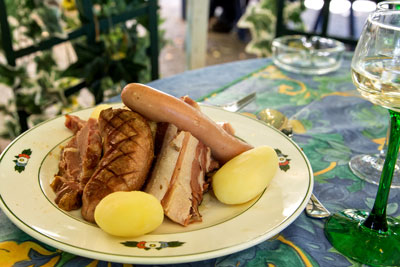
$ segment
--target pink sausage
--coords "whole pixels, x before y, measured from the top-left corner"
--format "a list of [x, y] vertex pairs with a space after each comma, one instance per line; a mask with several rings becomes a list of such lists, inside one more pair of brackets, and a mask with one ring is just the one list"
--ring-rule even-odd
[[136, 83], [131, 83], [124, 88], [121, 94], [122, 101], [126, 106], [153, 121], [158, 122], [167, 122], [176, 125], [179, 129], [190, 132], [194, 136], [210, 148], [215, 159], [223, 163], [228, 161], [237, 155], [254, 147], [241, 141], [229, 134], [203, 113], [186, 103], [175, 97], [145, 85]]

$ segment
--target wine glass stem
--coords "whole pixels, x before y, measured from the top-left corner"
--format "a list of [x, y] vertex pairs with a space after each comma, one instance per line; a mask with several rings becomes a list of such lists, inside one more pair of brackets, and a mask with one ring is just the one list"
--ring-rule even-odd
[[400, 113], [389, 109], [390, 119], [390, 129], [389, 140], [386, 158], [384, 164], [378, 189], [374, 205], [370, 214], [368, 218], [364, 221], [363, 225], [371, 229], [381, 232], [385, 232], [388, 230], [386, 218], [386, 211], [388, 198], [393, 175], [394, 172], [398, 154], [400, 142]]
[[[382, 166], [383, 166], [386, 156], [386, 154], [388, 146], [388, 142], [390, 134], [390, 121], [387, 130], [386, 136], [384, 144], [382, 148], [379, 152], [378, 159], [377, 158], [377, 163]], [[390, 119], [390, 116], [389, 117]]]

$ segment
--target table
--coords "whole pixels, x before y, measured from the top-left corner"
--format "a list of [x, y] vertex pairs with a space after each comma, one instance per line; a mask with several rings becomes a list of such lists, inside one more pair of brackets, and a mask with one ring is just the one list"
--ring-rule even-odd
[[[186, 94], [195, 99], [214, 104], [225, 103], [238, 98], [248, 92], [257, 91], [257, 99], [243, 111], [255, 113], [267, 107], [277, 109], [289, 117], [294, 128], [294, 140], [304, 151], [311, 163], [315, 175], [314, 193], [332, 213], [347, 208], [371, 209], [378, 186], [361, 181], [349, 170], [348, 163], [352, 155], [363, 153], [375, 153], [383, 146], [388, 122], [387, 111], [381, 107], [375, 106], [360, 97], [351, 81], [350, 67], [351, 53], [345, 55], [341, 69], [328, 75], [314, 76], [307, 76], [285, 72], [275, 67], [270, 59], [255, 59], [225, 64], [187, 72], [176, 76], [151, 82], [149, 85], [177, 96]], [[270, 264], [274, 266], [349, 266], [358, 265], [337, 252], [326, 239], [323, 230], [324, 220], [312, 219], [302, 213], [293, 223], [276, 237], [243, 251], [215, 259], [199, 262], [187, 263], [182, 266], [266, 266]], [[0, 210], [0, 266], [32, 266], [97, 266], [123, 266], [117, 263], [110, 264], [69, 254], [53, 248], [35, 240], [14, 226], [8, 218]], [[388, 214], [400, 218], [400, 189], [392, 189], [389, 198]], [[119, 101], [118, 97], [112, 101]]]

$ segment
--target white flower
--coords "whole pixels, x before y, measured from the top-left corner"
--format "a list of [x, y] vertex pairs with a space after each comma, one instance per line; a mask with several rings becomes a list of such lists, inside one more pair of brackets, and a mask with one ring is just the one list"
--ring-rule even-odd
[[161, 243], [159, 242], [153, 242], [149, 241], [145, 243], [145, 247], [147, 248], [154, 249], [159, 248], [161, 247]]

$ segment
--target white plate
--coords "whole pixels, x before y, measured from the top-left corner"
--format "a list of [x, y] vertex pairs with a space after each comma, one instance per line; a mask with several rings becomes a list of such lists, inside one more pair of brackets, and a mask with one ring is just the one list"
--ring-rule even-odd
[[[219, 203], [210, 191], [205, 196], [199, 210], [203, 216], [203, 222], [183, 227], [173, 223], [166, 219], [158, 229], [150, 234], [136, 238], [121, 238], [110, 236], [94, 225], [84, 221], [81, 217], [79, 211], [67, 212], [60, 210], [54, 203], [54, 194], [49, 185], [58, 169], [58, 161], [61, 148], [73, 134], [64, 127], [64, 117], [58, 117], [41, 124], [24, 133], [12, 142], [0, 157], [0, 207], [9, 218], [21, 229], [33, 237], [49, 245], [74, 254], [106, 261], [143, 264], [165, 264], [198, 261], [226, 255], [251, 247], [276, 235], [292, 223], [304, 209], [311, 194], [313, 186], [313, 175], [311, 167], [306, 157], [298, 146], [280, 132], [256, 120], [246, 116], [203, 105], [202, 110], [215, 121], [227, 121], [232, 124], [238, 137], [255, 146], [268, 145], [281, 151], [281, 167], [267, 189], [254, 201], [241, 205], [230, 206]], [[73, 113], [83, 118], [88, 118], [93, 109], [88, 109]], [[20, 165], [19, 172], [15, 169], [17, 159]], [[30, 154], [29, 157], [19, 154]], [[116, 108], [122, 104], [115, 104]]]

